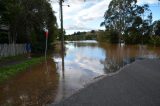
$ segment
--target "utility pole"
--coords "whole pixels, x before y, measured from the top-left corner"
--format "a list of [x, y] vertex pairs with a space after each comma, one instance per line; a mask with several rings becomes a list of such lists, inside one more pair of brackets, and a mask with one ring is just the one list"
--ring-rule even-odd
[[61, 45], [62, 59], [62, 73], [64, 77], [64, 35], [63, 31], [64, 33], [63, 28], [63, 5], [62, 5], [64, 1], [65, 0], [60, 0], [59, 4], [60, 2], [59, 6], [60, 4], [60, 14], [61, 20], [60, 18], [61, 24]]
[[64, 50], [64, 39], [63, 26], [63, 7], [62, 2], [63, 4], [64, 0], [60, 0], [59, 4], [60, 2], [60, 14], [61, 20], [60, 18], [61, 24], [61, 41], [62, 53]]

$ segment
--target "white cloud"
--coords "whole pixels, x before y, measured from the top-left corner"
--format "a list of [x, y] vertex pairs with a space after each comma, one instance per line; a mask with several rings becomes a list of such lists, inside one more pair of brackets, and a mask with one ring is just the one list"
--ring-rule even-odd
[[83, 25], [79, 25], [75, 24], [76, 25], [68, 25], [64, 28], [67, 30], [94, 30], [91, 28]]
[[158, 3], [158, 0], [136, 0], [139, 2], [137, 2], [139, 5], [144, 4], [154, 4]]
[[[65, 1], [64, 5], [70, 5], [70, 7], [64, 6], [63, 6], [64, 22], [64, 28], [68, 30], [80, 30], [87, 29], [85, 30], [94, 29], [103, 29], [99, 27], [99, 25], [100, 23], [96, 25], [92, 26], [88, 23], [91, 22], [96, 23], [97, 20], [103, 21], [103, 16], [105, 11], [106, 11], [111, 0], [65, 0]], [[150, 4], [154, 4], [158, 2], [158, 0], [138, 0], [138, 4], [143, 4], [147, 3]], [[53, 2], [52, 7], [53, 5], [53, 9], [57, 12], [56, 14], [58, 22], [59, 24], [59, 4]], [[87, 2], [84, 2], [85, 1]]]
[[[64, 28], [68, 30], [75, 30], [73, 29], [77, 30], [80, 29], [78, 30], [83, 30], [87, 29], [85, 30], [95, 29], [95, 27], [88, 25], [87, 22], [92, 21], [94, 22], [94, 20], [99, 19], [101, 19], [102, 21], [105, 10], [106, 10], [110, 1], [111, 0], [86, 0], [86, 2], [83, 1], [85, 0], [66, 0], [66, 3], [65, 1], [64, 5], [68, 5], [69, 3], [70, 7], [64, 6], [63, 5], [64, 21]], [[52, 5], [54, 10], [57, 12], [56, 15], [58, 19], [59, 22], [59, 8], [58, 3]], [[98, 24], [97, 26], [99, 26]], [[99, 29], [98, 27], [97, 29]]]
[[77, 15], [78, 20], [85, 21], [90, 21], [94, 20], [98, 18], [102, 18], [104, 14], [104, 13], [106, 10], [110, 1], [111, 0], [107, 0], [109, 1], [107, 3], [106, 0], [102, 0], [101, 2], [98, 2], [89, 8], [81, 10]]

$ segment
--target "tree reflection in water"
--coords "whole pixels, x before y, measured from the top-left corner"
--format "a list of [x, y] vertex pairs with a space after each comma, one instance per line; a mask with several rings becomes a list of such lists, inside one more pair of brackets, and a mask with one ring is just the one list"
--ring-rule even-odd
[[127, 64], [129, 64], [135, 61], [136, 60], [138, 60], [148, 58], [158, 58], [158, 54], [160, 51], [159, 51], [156, 49], [149, 50], [151, 49], [145, 45], [122, 45], [124, 46], [119, 45], [100, 43], [99, 46], [103, 48], [106, 52], [106, 57], [104, 61], [101, 61], [102, 64], [104, 64], [104, 70], [106, 74], [115, 72]]

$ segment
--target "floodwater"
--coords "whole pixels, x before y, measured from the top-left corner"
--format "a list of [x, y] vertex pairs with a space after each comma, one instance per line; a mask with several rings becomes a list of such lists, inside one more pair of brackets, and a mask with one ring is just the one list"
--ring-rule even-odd
[[66, 42], [64, 55], [58, 52], [53, 54], [52, 59], [48, 61], [43, 63], [39, 65], [32, 67], [25, 72], [18, 75], [0, 86], [0, 106], [11, 106], [39, 106], [49, 104], [53, 104], [58, 102], [63, 99], [68, 97], [75, 93], [82, 88], [83, 88], [88, 84], [94, 81], [101, 76], [116, 72], [117, 70], [130, 63], [140, 59], [149, 58], [160, 58], [160, 47], [152, 47], [137, 45], [116, 45], [104, 43], [98, 43], [95, 41], [76, 41], [74, 42]]
[[60, 75], [57, 95], [55, 101], [55, 103], [63, 99], [68, 97], [73, 94], [80, 89], [84, 87], [88, 84], [92, 82], [100, 76], [104, 76], [104, 75], [113, 73], [115, 72], [124, 66], [138, 59], [151, 58], [159, 58], [160, 56], [160, 48], [156, 47], [150, 47], [138, 45], [131, 45], [125, 46], [127, 45], [121, 45], [102, 43], [98, 43], [95, 41], [76, 41], [72, 42], [67, 42], [66, 46], [66, 50], [64, 54], [64, 65], [61, 63], [63, 63], [61, 57], [62, 56], [54, 55], [53, 58], [57, 65], [57, 71]]
[[51, 59], [46, 62], [44, 62], [38, 65], [34, 66], [29, 69], [27, 69], [24, 73], [20, 73], [20, 74], [13, 78], [1, 85], [0, 86], [0, 106], [41, 106], [54, 102], [54, 99], [57, 91], [58, 83], [58, 74], [56, 74], [55, 69], [56, 71], [55, 66], [52, 60]]

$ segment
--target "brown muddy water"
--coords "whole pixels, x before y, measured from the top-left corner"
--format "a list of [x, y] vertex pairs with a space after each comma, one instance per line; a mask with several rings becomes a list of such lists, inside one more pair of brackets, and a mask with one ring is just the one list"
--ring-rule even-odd
[[48, 60], [47, 63], [45, 62], [42, 63], [34, 66], [28, 69], [23, 73], [20, 73], [20, 74], [1, 85], [0, 86], [0, 106], [40, 106], [48, 104], [54, 102], [54, 99], [56, 95], [58, 84], [58, 75], [55, 70], [55, 64], [54, 64], [52, 59]]
[[63, 99], [68, 97], [76, 92], [82, 88], [87, 84], [94, 81], [95, 78], [102, 76], [107, 74], [116, 72], [117, 70], [130, 63], [140, 59], [151, 58], [151, 59], [160, 57], [160, 47], [152, 47], [137, 45], [116, 45], [104, 43], [98, 43], [95, 41], [76, 41], [74, 42], [67, 42], [65, 46], [66, 47], [64, 55], [64, 61], [62, 61], [62, 57], [60, 53], [54, 53], [51, 60], [48, 61], [47, 68], [45, 62], [39, 65], [32, 67], [25, 72], [8, 81], [4, 84], [0, 86], [0, 106], [28, 106], [38, 106], [56, 103]]

